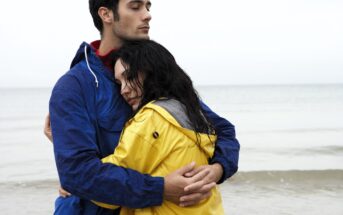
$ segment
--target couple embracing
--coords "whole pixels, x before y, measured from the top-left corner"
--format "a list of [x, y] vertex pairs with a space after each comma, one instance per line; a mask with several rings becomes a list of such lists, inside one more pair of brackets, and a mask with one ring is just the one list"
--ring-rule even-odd
[[233, 125], [210, 110], [199, 98], [189, 77], [176, 62], [172, 54], [160, 44], [149, 39], [149, 27], [151, 2], [147, 0], [89, 0], [89, 5], [94, 24], [101, 34], [101, 40], [89, 44], [83, 43], [74, 58], [70, 70], [58, 80], [52, 92], [49, 108], [51, 123], [46, 123], [45, 132], [53, 140], [55, 158], [61, 185], [61, 195], [56, 201], [54, 214], [224, 214], [220, 194], [217, 185], [233, 175], [237, 171], [239, 146]]

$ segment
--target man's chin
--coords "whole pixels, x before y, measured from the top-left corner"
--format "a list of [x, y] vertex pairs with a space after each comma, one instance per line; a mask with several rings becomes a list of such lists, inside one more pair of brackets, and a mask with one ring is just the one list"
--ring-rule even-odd
[[135, 36], [128, 38], [126, 39], [128, 40], [149, 40], [150, 38], [148, 34], [143, 35]]
[[148, 40], [150, 39], [150, 38], [148, 34], [144, 35], [143, 35], [137, 38], [138, 39], [140, 39], [145, 40], [143, 39]]

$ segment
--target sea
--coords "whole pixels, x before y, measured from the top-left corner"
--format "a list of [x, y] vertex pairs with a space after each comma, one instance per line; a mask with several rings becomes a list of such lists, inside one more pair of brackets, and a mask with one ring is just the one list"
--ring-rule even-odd
[[[238, 172], [220, 186], [226, 215], [274, 215], [282, 214], [321, 215], [325, 214], [336, 215], [343, 215], [343, 84], [329, 84], [327, 85], [252, 85], [230, 86], [196, 86], [197, 90], [203, 101], [214, 111], [235, 125], [237, 137], [241, 146]], [[44, 119], [47, 113], [51, 88], [32, 88], [28, 89], [0, 88], [0, 214], [52, 214], [59, 186], [52, 145], [43, 134]]]

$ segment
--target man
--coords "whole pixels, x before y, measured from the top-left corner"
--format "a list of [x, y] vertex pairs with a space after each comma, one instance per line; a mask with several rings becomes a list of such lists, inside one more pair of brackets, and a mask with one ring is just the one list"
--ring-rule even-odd
[[[83, 43], [77, 53], [68, 72], [59, 79], [53, 90], [50, 101], [51, 126], [53, 135], [55, 159], [62, 187], [74, 195], [65, 199], [61, 198], [57, 201], [56, 214], [73, 214], [77, 213], [90, 214], [108, 214], [119, 213], [97, 207], [89, 201], [90, 199], [101, 202], [135, 208], [140, 208], [160, 205], [164, 199], [185, 206], [193, 205], [209, 196], [211, 188], [234, 174], [237, 170], [239, 144], [235, 137], [234, 126], [224, 119], [219, 117], [202, 103], [202, 107], [214, 125], [218, 134], [215, 155], [209, 165], [196, 168], [191, 164], [165, 177], [153, 177], [128, 169], [109, 164], [103, 164], [100, 159], [112, 153], [117, 143], [122, 129], [130, 114], [130, 109], [120, 95], [118, 87], [114, 82], [112, 61], [109, 57], [110, 53], [119, 48], [124, 40], [131, 39], [149, 39], [149, 24], [151, 17], [149, 12], [151, 5], [150, 0], [89, 0], [90, 11], [95, 25], [101, 34], [101, 41], [95, 41], [90, 45]], [[82, 206], [72, 211], [75, 204]]]

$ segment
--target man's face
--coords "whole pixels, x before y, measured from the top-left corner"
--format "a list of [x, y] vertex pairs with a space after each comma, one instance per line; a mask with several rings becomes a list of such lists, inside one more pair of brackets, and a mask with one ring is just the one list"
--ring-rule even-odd
[[149, 39], [149, 23], [151, 19], [150, 10], [151, 4], [150, 0], [119, 0], [118, 11], [119, 19], [115, 20], [112, 26], [112, 31], [115, 37], [122, 39]]

